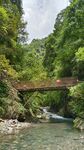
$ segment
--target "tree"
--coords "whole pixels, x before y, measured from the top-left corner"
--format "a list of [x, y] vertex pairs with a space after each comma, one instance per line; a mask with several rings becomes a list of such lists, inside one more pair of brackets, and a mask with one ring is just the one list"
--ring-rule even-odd
[[77, 52], [75, 53], [76, 63], [76, 74], [77, 74], [79, 79], [82, 80], [84, 80], [84, 47], [80, 47], [82, 48], [79, 48]]
[[11, 0], [12, 3], [17, 6], [20, 13], [22, 14], [23, 12], [22, 4], [22, 0]]
[[81, 48], [80, 47], [76, 53], [76, 58], [77, 62], [82, 61], [84, 61], [84, 47]]
[[10, 76], [14, 78], [15, 77], [17, 77], [17, 73], [16, 72], [9, 63], [9, 60], [6, 59], [5, 55], [0, 55], [0, 76], [2, 74], [5, 69], [7, 72], [7, 76]]
[[78, 84], [78, 85], [71, 88], [70, 91], [70, 95], [72, 98], [70, 104], [69, 102], [70, 108], [71, 109], [73, 114], [77, 116], [79, 116], [79, 117], [84, 119], [84, 83], [82, 83]]
[[50, 73], [50, 69], [51, 71], [51, 76], [56, 78], [68, 76], [75, 76], [77, 75], [76, 71], [77, 69], [77, 65], [75, 57], [75, 53], [77, 52], [79, 48], [84, 46], [84, 26], [83, 28], [84, 20], [84, 1], [82, 0], [73, 0], [71, 4], [66, 9], [61, 11], [62, 12], [58, 14], [54, 28], [54, 30], [52, 34], [48, 37], [49, 39], [48, 41], [47, 39], [46, 45], [49, 47], [46, 47], [46, 53], [44, 62], [44, 66], [47, 68], [48, 76]]
[[0, 6], [0, 44], [3, 44], [4, 42], [5, 36], [7, 36], [7, 27], [8, 23], [7, 25], [8, 20], [8, 16], [7, 12], [4, 8]]
[[[15, 49], [16, 47], [17, 42], [25, 42], [27, 35], [26, 30], [25, 32], [25, 28], [26, 24], [22, 18], [22, 14], [19, 11], [19, 9], [16, 4], [11, 3], [10, 0], [8, 0], [4, 2], [3, 0], [2, 5], [0, 8], [0, 30], [1, 28], [0, 33], [0, 42], [1, 52], [3, 48], [3, 52], [5, 48], [6, 52], [7, 50], [8, 49]], [[18, 6], [22, 4], [19, 4], [22, 2], [18, 1], [17, 0]]]

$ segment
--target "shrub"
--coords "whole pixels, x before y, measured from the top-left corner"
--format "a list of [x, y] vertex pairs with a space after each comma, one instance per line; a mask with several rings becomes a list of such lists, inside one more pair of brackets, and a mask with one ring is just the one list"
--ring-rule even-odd
[[84, 118], [84, 83], [81, 83], [71, 88], [70, 90], [71, 102], [69, 103], [71, 110], [73, 113], [74, 114], [77, 116], [82, 117], [80, 118]]

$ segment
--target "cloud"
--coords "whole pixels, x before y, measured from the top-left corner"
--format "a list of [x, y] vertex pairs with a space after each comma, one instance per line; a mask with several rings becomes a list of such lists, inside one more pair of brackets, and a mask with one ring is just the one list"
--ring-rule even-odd
[[54, 25], [57, 14], [61, 11], [60, 10], [64, 9], [67, 5], [68, 4], [68, 0], [41, 0], [23, 0], [23, 8], [25, 13], [24, 17], [27, 22], [28, 22], [27, 29], [27, 30], [29, 34], [29, 40], [31, 41], [33, 39], [38, 38], [42, 38], [46, 36], [52, 32]]

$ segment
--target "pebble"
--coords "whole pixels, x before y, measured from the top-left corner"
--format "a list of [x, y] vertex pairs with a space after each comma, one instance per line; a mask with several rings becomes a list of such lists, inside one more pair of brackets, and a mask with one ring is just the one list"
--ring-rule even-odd
[[0, 133], [3, 134], [7, 134], [5, 135], [10, 134], [15, 134], [19, 132], [19, 130], [26, 128], [27, 128], [31, 127], [31, 123], [23, 122], [19, 122], [17, 119], [13, 120], [14, 119], [6, 120], [2, 120], [0, 119], [1, 120], [0, 123]]

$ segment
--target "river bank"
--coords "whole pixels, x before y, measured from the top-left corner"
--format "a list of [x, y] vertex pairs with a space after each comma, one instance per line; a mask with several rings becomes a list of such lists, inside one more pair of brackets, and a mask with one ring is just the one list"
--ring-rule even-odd
[[74, 121], [74, 128], [78, 129], [82, 131], [83, 130], [84, 132], [84, 119], [77, 117]]
[[[35, 126], [35, 125], [34, 123], [24, 122], [20, 122], [16, 119], [12, 119], [8, 120], [9, 119], [4, 120], [0, 118], [0, 135], [10, 135], [19, 133], [21, 130]], [[51, 123], [49, 122], [54, 123], [65, 123], [63, 122], [69, 123], [73, 122], [73, 128], [81, 130], [84, 130], [84, 120], [79, 119], [81, 118], [76, 118], [76, 119], [72, 121], [72, 120], [68, 118], [64, 118], [55, 114], [53, 114], [49, 112], [47, 112], [47, 111], [43, 114], [44, 115], [39, 117], [38, 115], [38, 121], [39, 119], [38, 123]]]
[[14, 119], [6, 120], [0, 119], [0, 134], [5, 135], [11, 134], [15, 134], [19, 133], [19, 131], [23, 129], [32, 127], [34, 125], [32, 123], [24, 122], [20, 122], [16, 119], [12, 120]]

